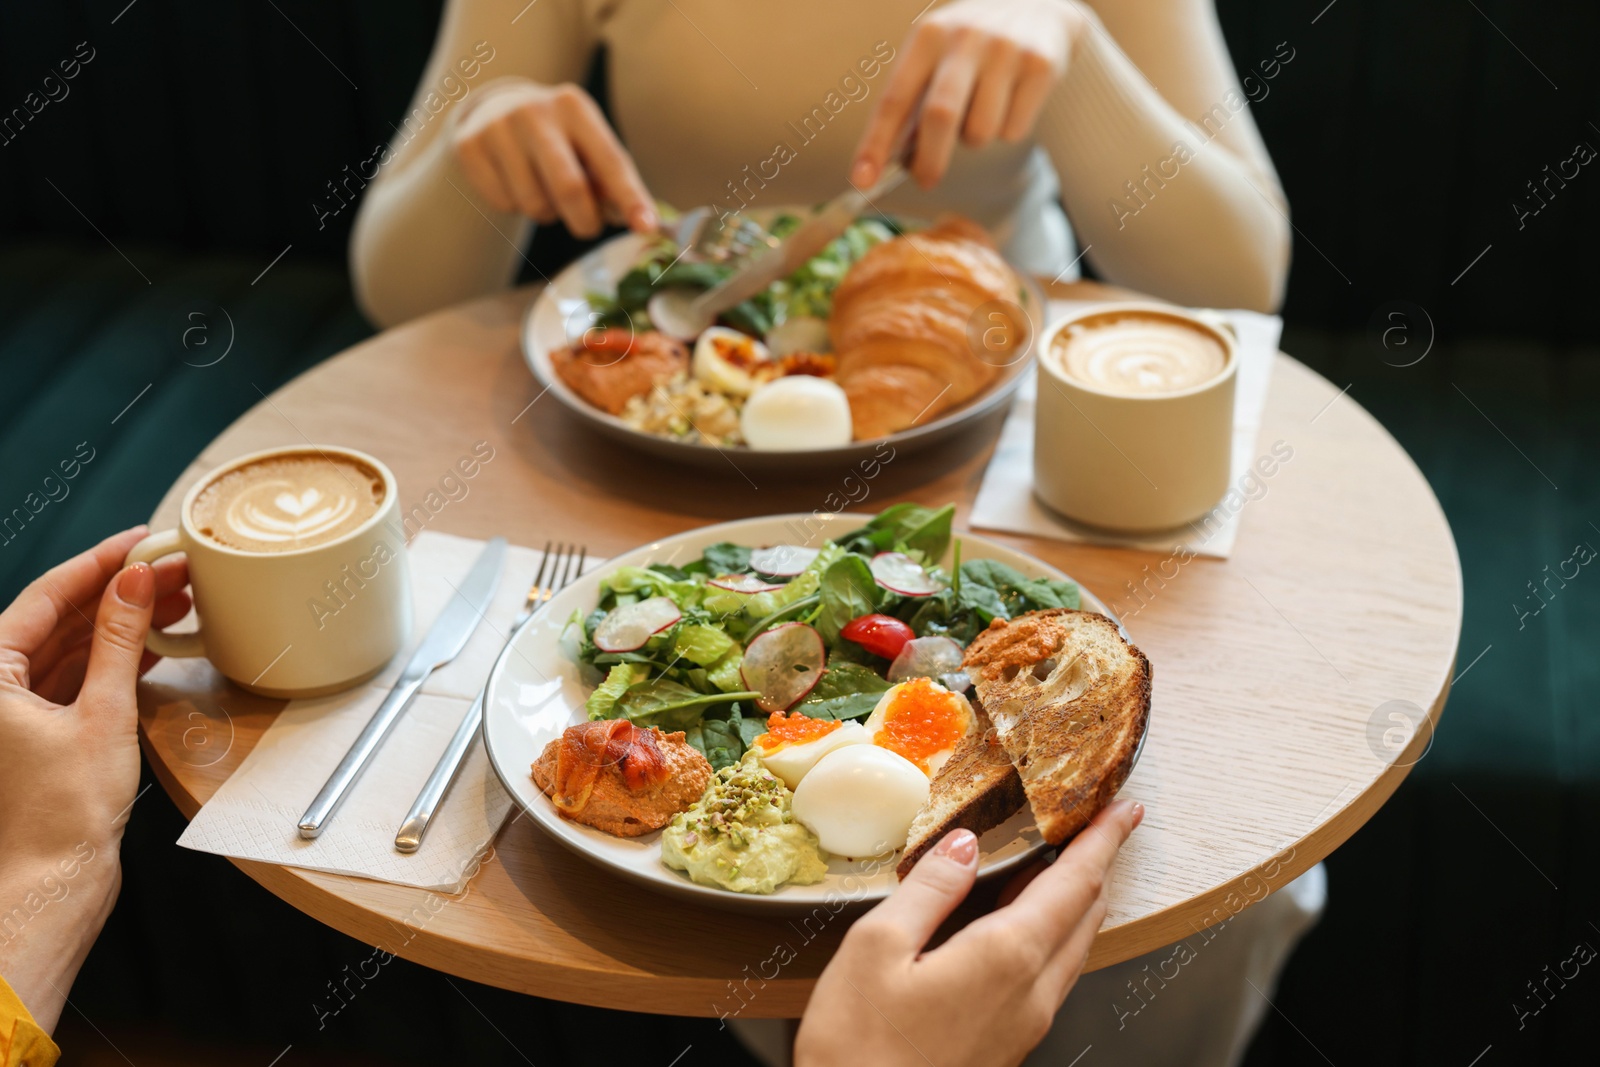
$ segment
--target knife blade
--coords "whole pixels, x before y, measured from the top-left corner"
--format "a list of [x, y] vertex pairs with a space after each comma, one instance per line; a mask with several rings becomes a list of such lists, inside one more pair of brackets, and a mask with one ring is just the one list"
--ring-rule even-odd
[[505, 559], [507, 543], [501, 536], [489, 541], [404, 668], [393, 687], [298, 822], [300, 837], [312, 840], [320, 834], [431, 673], [457, 657], [480, 622], [498, 584]]

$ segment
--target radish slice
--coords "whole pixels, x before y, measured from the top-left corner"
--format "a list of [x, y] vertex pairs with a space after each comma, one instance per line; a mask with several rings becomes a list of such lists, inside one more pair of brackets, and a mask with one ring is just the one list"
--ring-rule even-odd
[[747, 688], [762, 694], [755, 702], [766, 712], [785, 711], [802, 700], [813, 688], [824, 672], [825, 646], [819, 631], [804, 623], [788, 622], [762, 632], [746, 647], [741, 666], [741, 676]]
[[899, 594], [916, 597], [931, 595], [939, 591], [940, 586], [914, 559], [902, 552], [884, 552], [876, 555], [870, 562], [870, 569], [878, 584]]
[[636, 650], [644, 645], [650, 637], [678, 622], [682, 617], [680, 609], [669, 597], [658, 596], [612, 609], [596, 627], [593, 639], [596, 647], [605, 652], [624, 652]]
[[963, 669], [951, 673], [941, 674], [937, 680], [947, 689], [953, 692], [965, 693], [972, 688], [972, 682], [970, 677]]
[[964, 655], [962, 647], [953, 639], [943, 636], [930, 636], [909, 640], [891, 664], [886, 674], [887, 681], [895, 683], [914, 677], [934, 679], [960, 671]]
[[804, 571], [818, 556], [819, 549], [793, 545], [775, 545], [752, 550], [750, 557], [751, 567], [763, 574], [786, 577], [796, 576]]
[[728, 574], [707, 580], [707, 584], [715, 587], [740, 593], [750, 594], [774, 591], [783, 588], [782, 584], [770, 583], [754, 575], [746, 574]]

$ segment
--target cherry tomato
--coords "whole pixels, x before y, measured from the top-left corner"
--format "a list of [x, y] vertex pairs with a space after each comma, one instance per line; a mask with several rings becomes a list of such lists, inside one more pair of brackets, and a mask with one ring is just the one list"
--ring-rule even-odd
[[860, 645], [868, 651], [883, 658], [893, 660], [899, 653], [906, 643], [914, 638], [914, 631], [904, 621], [882, 614], [868, 614], [853, 619], [841, 629], [841, 636]]

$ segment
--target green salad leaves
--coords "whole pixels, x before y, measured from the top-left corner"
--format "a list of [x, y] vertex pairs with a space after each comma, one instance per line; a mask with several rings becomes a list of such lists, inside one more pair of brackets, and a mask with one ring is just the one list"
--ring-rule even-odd
[[[601, 580], [599, 604], [587, 616], [576, 612], [568, 624], [580, 631], [578, 659], [595, 670], [598, 683], [584, 705], [591, 720], [624, 717], [641, 726], [683, 732], [717, 769], [735, 763], [765, 730], [768, 716], [756, 703], [759, 693], [746, 686], [740, 670], [745, 650], [756, 636], [785, 622], [806, 622], [822, 636], [827, 660], [817, 684], [790, 710], [823, 719], [858, 719], [869, 715], [890, 684], [884, 676], [890, 662], [841, 637], [845, 625], [864, 614], [886, 614], [906, 622], [918, 636], [948, 635], [964, 646], [994, 618], [1009, 618], [1029, 610], [1079, 606], [1079, 591], [1072, 582], [1028, 576], [994, 559], [960, 560], [960, 541], [954, 541], [954, 569], [944, 570], [945, 555], [951, 554], [954, 507], [932, 508], [905, 502], [887, 508], [863, 526], [823, 543], [807, 568], [770, 591], [740, 592], [707, 583], [720, 576], [752, 574], [751, 546], [722, 542], [706, 546], [700, 557], [683, 565], [616, 566]], [[630, 651], [603, 651], [594, 644], [595, 629], [609, 612], [654, 597], [669, 597], [682, 617]], [[874, 579], [870, 560], [880, 552], [902, 552], [919, 561], [941, 588], [930, 596], [909, 596], [885, 588]]]
[[[895, 236], [900, 229], [888, 219], [867, 217], [860, 219], [793, 274], [724, 313], [724, 322], [760, 338], [781, 322], [804, 316], [826, 319], [831, 312], [833, 292], [849, 267], [873, 246]], [[663, 288], [679, 287], [702, 290], [716, 286], [733, 272], [735, 265], [683, 261], [674, 242], [662, 239], [651, 246], [643, 259], [619, 280], [615, 296], [591, 292], [586, 297], [601, 326], [630, 326], [637, 330], [650, 328], [646, 306], [650, 297]], [[768, 232], [781, 239], [801, 223], [799, 216], [785, 213], [772, 220]]]

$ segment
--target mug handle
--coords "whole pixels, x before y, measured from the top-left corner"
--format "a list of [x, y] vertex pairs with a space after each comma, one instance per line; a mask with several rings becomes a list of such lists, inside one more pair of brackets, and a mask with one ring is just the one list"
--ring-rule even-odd
[[[167, 633], [151, 627], [145, 641], [147, 649], [160, 656], [171, 658], [190, 658], [205, 656], [202, 632]], [[125, 566], [141, 562], [151, 564], [163, 557], [183, 551], [178, 529], [170, 529], [149, 535], [134, 546], [126, 557]]]

